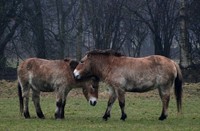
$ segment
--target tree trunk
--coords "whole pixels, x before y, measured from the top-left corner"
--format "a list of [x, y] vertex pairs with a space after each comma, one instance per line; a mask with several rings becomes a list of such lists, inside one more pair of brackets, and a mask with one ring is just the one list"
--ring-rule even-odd
[[46, 58], [46, 49], [45, 42], [44, 33], [43, 18], [42, 13], [40, 0], [32, 0], [34, 1], [35, 9], [37, 14], [36, 15], [36, 21], [34, 22], [35, 24], [35, 28], [34, 26], [35, 30], [34, 32], [36, 36], [36, 38], [37, 54], [35, 55], [39, 58]]
[[181, 0], [180, 16], [180, 63], [181, 67], [186, 68], [190, 66], [192, 62], [191, 61], [191, 52], [188, 37], [187, 27], [186, 16], [185, 4], [185, 0]]
[[6, 57], [4, 55], [4, 49], [0, 49], [0, 71], [4, 69], [6, 65]]
[[65, 21], [65, 20], [63, 8], [63, 4], [62, 0], [56, 0], [57, 16], [58, 23], [59, 39], [58, 37], [59, 47], [60, 47], [59, 50], [59, 57], [60, 59], [64, 59], [65, 55], [65, 48], [64, 37], [65, 27], [64, 29]]
[[83, 11], [84, 7], [83, 4], [83, 0], [80, 0], [80, 9], [79, 16], [78, 31], [77, 36], [76, 51], [76, 58], [77, 60], [81, 60], [82, 56], [82, 52], [83, 38]]
[[[5, 51], [6, 46], [8, 43], [13, 37], [17, 28], [21, 22], [21, 20], [16, 20], [15, 23], [10, 30], [11, 31], [7, 34], [6, 35], [4, 34], [1, 35], [0, 38], [1, 36], [0, 41], [1, 39], [0, 44], [0, 70], [5, 68], [6, 64], [6, 58], [4, 53]], [[5, 37], [3, 36], [5, 35]]]
[[154, 48], [155, 54], [156, 55], [164, 55], [163, 50], [162, 43], [161, 42], [161, 38], [156, 34], [154, 34], [154, 44], [155, 48], [154, 46], [155, 50]]

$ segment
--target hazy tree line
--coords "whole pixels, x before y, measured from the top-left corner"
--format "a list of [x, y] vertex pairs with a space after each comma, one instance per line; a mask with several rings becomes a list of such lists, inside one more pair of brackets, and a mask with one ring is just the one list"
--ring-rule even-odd
[[179, 59], [181, 66], [186, 67], [200, 60], [200, 15], [199, 11], [200, 7], [200, 0], [0, 0], [0, 69], [3, 69], [11, 58], [17, 60], [29, 57], [37, 57], [51, 59], [62, 59], [66, 57], [71, 57], [79, 60], [84, 54], [86, 51], [94, 49], [112, 49], [123, 52], [126, 55], [138, 57], [144, 54], [152, 54], [163, 55], [169, 57], [175, 57]]

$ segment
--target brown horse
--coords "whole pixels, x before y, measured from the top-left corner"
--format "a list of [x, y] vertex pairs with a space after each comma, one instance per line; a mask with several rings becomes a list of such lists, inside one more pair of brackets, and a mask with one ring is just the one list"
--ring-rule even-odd
[[156, 55], [140, 58], [136, 58], [128, 57], [124, 56], [119, 53], [112, 51], [106, 50], [108, 51], [101, 51], [95, 50], [86, 54], [86, 55], [81, 61], [74, 71], [74, 76], [78, 79], [84, 78], [86, 76], [95, 75], [101, 80], [105, 81], [110, 86], [111, 94], [108, 103], [106, 111], [103, 117], [104, 120], [107, 120], [110, 116], [110, 112], [114, 101], [118, 98], [120, 108], [122, 113], [121, 120], [125, 120], [127, 116], [124, 111], [125, 105], [125, 92], [146, 92], [153, 89], [157, 88], [163, 104], [161, 116], [160, 115], [159, 120], [163, 120], [167, 118], [167, 114], [168, 106], [170, 98], [170, 89], [175, 85], [175, 93], [177, 104], [177, 108], [179, 113], [181, 111], [182, 99], [182, 76], [181, 71], [178, 65], [173, 61], [167, 58], [162, 56]]
[[55, 118], [58, 119], [63, 119], [64, 117], [64, 108], [66, 103], [66, 99], [67, 95], [72, 88], [78, 88], [82, 87], [83, 91], [84, 96], [85, 95], [86, 99], [90, 101], [90, 104], [94, 106], [98, 97], [98, 80], [91, 78], [93, 79], [82, 80], [84, 81], [78, 81], [74, 79], [73, 72], [78, 63], [78, 62], [70, 59], [60, 60], [48, 60], [36, 58], [30, 58], [21, 63], [19, 67], [18, 68], [18, 91], [20, 103], [20, 109], [21, 113], [23, 113], [25, 118], [30, 118], [29, 110], [28, 108], [29, 96], [30, 88], [32, 91], [32, 98], [36, 111], [38, 117], [40, 118], [44, 118], [44, 115], [41, 109], [40, 104], [40, 91], [45, 92], [51, 92], [55, 91], [56, 93], [56, 105]]

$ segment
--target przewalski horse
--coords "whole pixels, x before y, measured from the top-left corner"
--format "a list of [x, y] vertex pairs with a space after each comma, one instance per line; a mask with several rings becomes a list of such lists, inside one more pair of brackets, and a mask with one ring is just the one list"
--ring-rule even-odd
[[55, 118], [58, 119], [63, 119], [64, 117], [64, 109], [66, 102], [66, 98], [69, 92], [72, 88], [81, 88], [82, 86], [83, 92], [84, 96], [85, 94], [86, 99], [90, 101], [90, 104], [94, 106], [98, 97], [98, 80], [94, 78], [80, 81], [75, 80], [73, 75], [73, 71], [77, 65], [79, 63], [78, 62], [70, 59], [60, 60], [48, 60], [36, 58], [30, 58], [21, 63], [19, 67], [18, 68], [18, 91], [20, 103], [20, 109], [21, 113], [23, 113], [25, 118], [30, 118], [29, 110], [28, 105], [30, 88], [32, 91], [32, 98], [36, 111], [38, 117], [40, 118], [44, 118], [44, 115], [41, 109], [40, 104], [40, 92], [51, 92], [55, 91], [56, 93], [56, 105]]
[[170, 96], [170, 89], [174, 86], [178, 112], [182, 111], [181, 110], [182, 100], [182, 76], [181, 71], [178, 65], [173, 61], [165, 57], [157, 55], [147, 56], [149, 57], [138, 58], [128, 57], [124, 56], [119, 53], [112, 51], [106, 50], [108, 51], [103, 51], [93, 50], [95, 51], [88, 52], [85, 57], [83, 57], [80, 63], [79, 63], [74, 71], [74, 76], [79, 79], [93, 75], [97, 76], [101, 80], [105, 81], [110, 86], [111, 94], [108, 103], [107, 108], [103, 117], [104, 120], [107, 120], [110, 116], [110, 112], [113, 104], [118, 97], [120, 109], [121, 107], [121, 120], [125, 120], [127, 116], [124, 110], [125, 106], [125, 92], [146, 92], [157, 88], [163, 105], [162, 110], [161, 117], [160, 115], [159, 120], [163, 120], [167, 118], [168, 113], [167, 113]]

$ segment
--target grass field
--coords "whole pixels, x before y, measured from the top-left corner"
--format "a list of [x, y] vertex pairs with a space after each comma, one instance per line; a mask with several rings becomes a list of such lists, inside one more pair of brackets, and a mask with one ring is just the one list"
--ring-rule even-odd
[[133, 93], [126, 93], [126, 112], [128, 116], [125, 122], [120, 120], [120, 109], [116, 100], [112, 110], [111, 114], [111, 118], [107, 121], [103, 121], [102, 117], [106, 108], [108, 97], [105, 85], [101, 88], [100, 93], [99, 99], [97, 105], [93, 107], [89, 105], [79, 89], [71, 91], [68, 97], [67, 104], [65, 108], [65, 120], [54, 120], [55, 100], [54, 93], [47, 94], [43, 92], [41, 99], [41, 105], [46, 118], [47, 119], [42, 120], [37, 118], [31, 99], [30, 100], [30, 107], [31, 119], [25, 119], [21, 116], [19, 112], [17, 92], [16, 86], [16, 82], [9, 82], [4, 80], [0, 82], [0, 131], [56, 131], [85, 131], [91, 130], [100, 131], [118, 131], [122, 130], [127, 131], [191, 131], [200, 131], [200, 84], [185, 84], [184, 87], [183, 110], [183, 115], [177, 115], [176, 105], [173, 90], [172, 92], [169, 109], [169, 116], [167, 120], [163, 121], [159, 121], [158, 118], [161, 112], [161, 104], [160, 99], [158, 96], [157, 91], [153, 91], [146, 93], [141, 94]]

